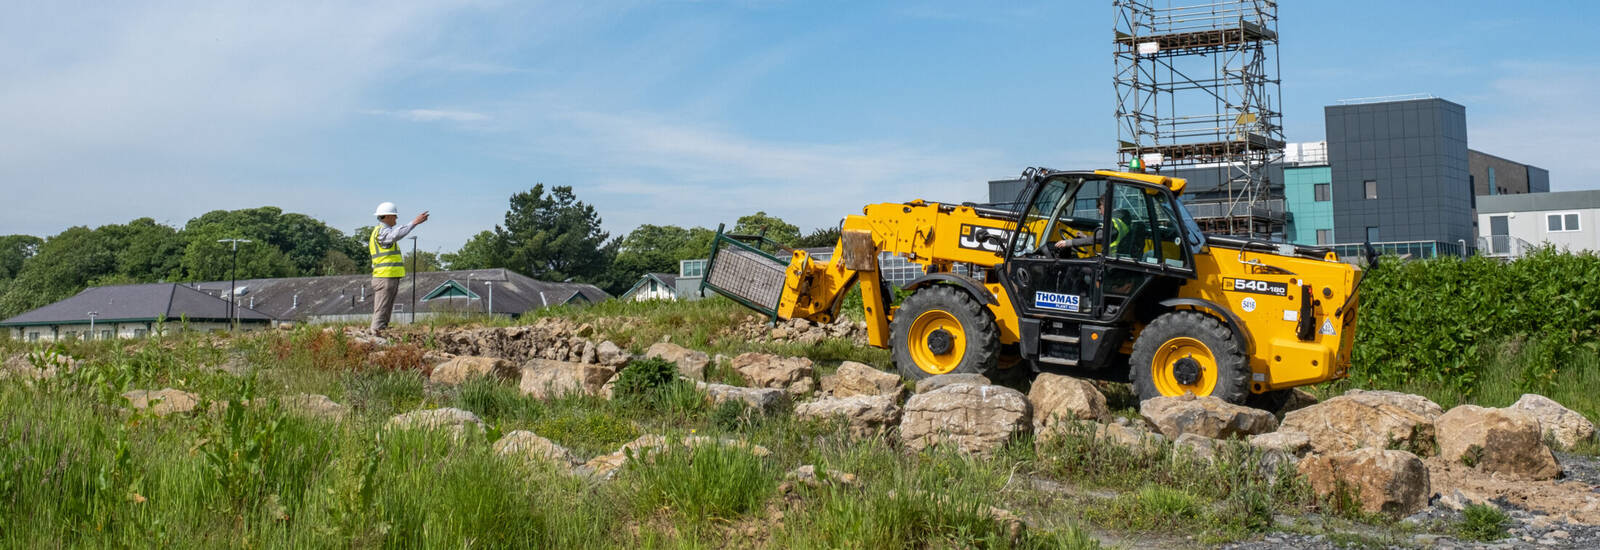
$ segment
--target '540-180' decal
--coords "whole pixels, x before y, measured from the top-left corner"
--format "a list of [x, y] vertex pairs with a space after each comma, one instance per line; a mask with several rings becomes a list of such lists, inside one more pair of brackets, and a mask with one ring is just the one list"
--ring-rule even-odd
[[1287, 283], [1235, 278], [1223, 278], [1223, 289], [1227, 291], [1245, 292], [1278, 296], [1287, 296], [1288, 288]]

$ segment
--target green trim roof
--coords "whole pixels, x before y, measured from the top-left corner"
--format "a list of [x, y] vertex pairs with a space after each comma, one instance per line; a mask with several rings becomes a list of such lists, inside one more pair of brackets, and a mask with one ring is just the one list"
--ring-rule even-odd
[[441, 284], [433, 290], [421, 298], [421, 302], [439, 298], [449, 298], [462, 297], [472, 299], [480, 299], [480, 296], [453, 279], [450, 279]]

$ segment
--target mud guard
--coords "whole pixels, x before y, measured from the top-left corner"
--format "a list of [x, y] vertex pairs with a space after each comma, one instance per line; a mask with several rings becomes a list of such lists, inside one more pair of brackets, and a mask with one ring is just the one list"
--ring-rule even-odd
[[978, 281], [969, 277], [953, 273], [935, 273], [925, 275], [914, 280], [901, 288], [911, 291], [935, 284], [944, 283], [953, 284], [962, 288], [976, 299], [987, 305], [997, 305], [998, 301], [994, 295]]
[[1230, 311], [1210, 301], [1194, 298], [1172, 298], [1159, 302], [1160, 305], [1169, 308], [1175, 308], [1179, 306], [1188, 306], [1198, 309], [1209, 311], [1222, 317], [1238, 341], [1242, 343], [1242, 350], [1246, 356], [1253, 354], [1253, 344], [1245, 330], [1242, 320]]

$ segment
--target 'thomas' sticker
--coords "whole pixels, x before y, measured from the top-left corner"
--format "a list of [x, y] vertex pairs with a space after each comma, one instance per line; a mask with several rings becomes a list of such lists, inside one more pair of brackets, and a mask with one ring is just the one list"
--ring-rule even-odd
[[1080, 296], [1074, 295], [1039, 291], [1035, 293], [1035, 308], [1048, 309], [1070, 312], [1080, 312]]

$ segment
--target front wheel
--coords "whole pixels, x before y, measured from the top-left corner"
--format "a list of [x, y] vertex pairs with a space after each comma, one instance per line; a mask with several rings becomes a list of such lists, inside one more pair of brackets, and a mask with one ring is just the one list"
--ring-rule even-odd
[[1158, 317], [1140, 333], [1134, 344], [1130, 361], [1130, 377], [1141, 402], [1159, 396], [1178, 396], [1189, 392], [1199, 396], [1214, 396], [1234, 404], [1244, 404], [1249, 395], [1250, 371], [1248, 361], [1232, 331], [1215, 317], [1194, 311], [1174, 311]]
[[936, 285], [918, 290], [904, 301], [891, 322], [890, 346], [894, 363], [902, 377], [913, 381], [940, 374], [963, 373], [990, 374], [996, 365], [999, 345], [996, 325], [989, 312], [966, 292], [950, 286]]

